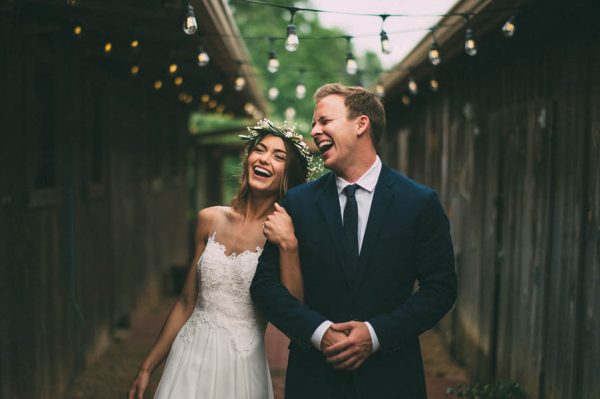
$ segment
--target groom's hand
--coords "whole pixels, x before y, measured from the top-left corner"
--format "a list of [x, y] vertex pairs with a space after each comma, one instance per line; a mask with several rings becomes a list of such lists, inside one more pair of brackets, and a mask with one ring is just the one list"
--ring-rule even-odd
[[345, 322], [331, 325], [329, 330], [346, 334], [347, 336], [340, 341], [328, 347], [325, 351], [327, 362], [331, 363], [335, 369], [344, 370], [357, 370], [371, 354], [373, 349], [371, 336], [367, 326], [364, 322], [356, 321]]
[[326, 354], [326, 350], [333, 345], [343, 340], [347, 337], [345, 332], [342, 332], [334, 330], [330, 327], [326, 331], [322, 338], [320, 346], [323, 353]]

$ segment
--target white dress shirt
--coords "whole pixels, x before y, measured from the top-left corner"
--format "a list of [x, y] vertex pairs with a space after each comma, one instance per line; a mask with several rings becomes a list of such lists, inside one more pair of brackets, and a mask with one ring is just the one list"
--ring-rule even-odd
[[[343, 213], [347, 199], [343, 191], [345, 187], [351, 184], [356, 184], [359, 186], [355, 194], [358, 211], [358, 244], [360, 253], [369, 216], [375, 188], [377, 182], [381, 171], [382, 165], [380, 158], [377, 155], [375, 162], [356, 182], [350, 183], [336, 175], [336, 184], [340, 206], [342, 221], [343, 219]], [[311, 337], [311, 342], [316, 348], [320, 350], [320, 345], [323, 337], [328, 328], [334, 323], [328, 320], [322, 323], [315, 331]], [[373, 352], [377, 351], [380, 345], [376, 334], [373, 328], [369, 322], [365, 322], [371, 336]]]

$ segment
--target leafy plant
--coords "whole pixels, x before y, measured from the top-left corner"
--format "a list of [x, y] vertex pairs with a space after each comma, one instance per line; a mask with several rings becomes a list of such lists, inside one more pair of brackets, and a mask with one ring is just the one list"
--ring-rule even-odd
[[514, 382], [506, 382], [498, 381], [493, 383], [483, 384], [478, 383], [472, 384], [460, 384], [454, 387], [449, 387], [446, 392], [446, 398], [485, 399], [526, 399], [526, 393], [518, 383]]

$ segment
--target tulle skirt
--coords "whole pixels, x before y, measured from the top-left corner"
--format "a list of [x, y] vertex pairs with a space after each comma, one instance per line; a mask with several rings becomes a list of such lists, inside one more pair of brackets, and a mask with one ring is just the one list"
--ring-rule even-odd
[[191, 326], [184, 326], [173, 343], [159, 384], [154, 399], [262, 399], [273, 398], [272, 383], [267, 363], [263, 336], [255, 339], [252, 345], [241, 350], [236, 346], [234, 337], [227, 329], [201, 322]]

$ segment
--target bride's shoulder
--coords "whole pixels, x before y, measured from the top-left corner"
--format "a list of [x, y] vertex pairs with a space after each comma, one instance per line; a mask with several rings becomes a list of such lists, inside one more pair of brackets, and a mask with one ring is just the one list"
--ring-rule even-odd
[[231, 221], [239, 217], [239, 215], [232, 207], [228, 206], [211, 206], [203, 209], [199, 211], [197, 216], [198, 222], [204, 225], [212, 226], [217, 220], [223, 220]]

